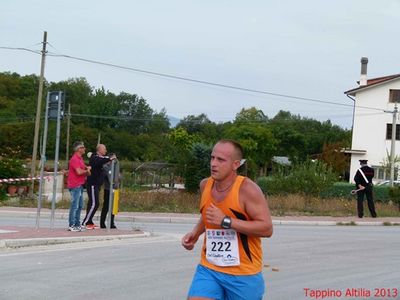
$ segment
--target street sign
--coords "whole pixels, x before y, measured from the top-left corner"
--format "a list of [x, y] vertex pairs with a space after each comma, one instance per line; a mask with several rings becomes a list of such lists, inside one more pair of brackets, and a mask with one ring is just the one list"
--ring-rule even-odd
[[64, 92], [60, 91], [51, 91], [53, 92], [49, 92], [49, 96], [48, 119], [51, 120], [57, 120], [59, 104], [60, 101], [60, 119], [62, 120], [64, 116], [65, 99]]

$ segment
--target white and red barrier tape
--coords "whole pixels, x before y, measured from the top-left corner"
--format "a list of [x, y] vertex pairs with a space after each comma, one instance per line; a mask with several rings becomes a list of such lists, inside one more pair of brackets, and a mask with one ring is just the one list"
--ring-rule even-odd
[[[40, 180], [40, 176], [36, 176], [38, 177], [17, 178], [0, 179], [0, 183], [6, 183], [21, 182], [25, 181]], [[43, 179], [49, 180], [54, 176], [44, 176]]]

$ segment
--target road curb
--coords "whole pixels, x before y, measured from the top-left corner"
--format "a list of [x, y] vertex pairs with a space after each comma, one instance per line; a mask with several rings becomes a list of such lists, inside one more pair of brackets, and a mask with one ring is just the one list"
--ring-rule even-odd
[[[192, 224], [196, 224], [198, 220], [198, 218], [177, 217], [163, 217], [157, 216], [153, 217], [149, 216], [133, 216], [132, 218], [131, 216], [129, 221], [135, 222], [150, 223], [175, 223]], [[118, 219], [115, 220], [119, 220], [122, 221], [125, 219], [129, 219], [128, 217], [122, 216]]]
[[[190, 217], [158, 216], [154, 216], [144, 215], [146, 216], [126, 215], [122, 214], [120, 215], [116, 215], [115, 218], [116, 221], [123, 221], [136, 222], [149, 223], [153, 222], [158, 223], [181, 223], [194, 224], [198, 222], [198, 218]], [[16, 217], [37, 218], [37, 212], [31, 212], [12, 210], [7, 211], [0, 211], [0, 217]], [[69, 214], [65, 212], [60, 213], [55, 213], [54, 216], [55, 219], [68, 220]], [[48, 219], [51, 217], [51, 213], [47, 212], [41, 212], [40, 217]], [[96, 214], [92, 220], [98, 221], [100, 219], [100, 215]], [[84, 213], [81, 214], [81, 220], [85, 217]]]
[[288, 220], [274, 220], [271, 222], [275, 225], [299, 225], [316, 226], [314, 225], [323, 226], [333, 226], [337, 225], [337, 222], [333, 221], [308, 221], [292, 220], [294, 221]]
[[361, 222], [355, 221], [298, 221], [292, 220], [294, 221], [288, 220], [273, 220], [273, 224], [276, 225], [290, 225], [311, 226], [387, 226], [395, 226], [400, 225], [400, 223], [394, 222], [387, 222], [375, 221], [377, 222], [371, 221], [365, 221]]
[[[381, 226], [400, 225], [400, 221], [369, 221], [347, 220], [337, 219], [339, 220], [292, 220], [274, 219], [273, 217], [273, 224], [276, 225], [325, 226], [344, 226], [348, 225], [367, 226]], [[116, 222], [120, 221], [142, 223], [165, 223], [188, 224], [195, 224], [198, 222], [199, 216], [175, 216], [167, 215], [163, 216], [158, 214], [153, 215], [150, 213], [146, 213], [142, 215], [139, 214], [122, 212], [115, 217]], [[32, 210], [31, 211], [7, 210], [0, 210], [0, 217], [16, 217], [37, 218], [37, 212]], [[55, 212], [54, 217], [55, 219], [68, 220], [69, 216], [69, 212], [65, 211], [63, 212]], [[41, 213], [39, 217], [49, 219], [51, 215], [50, 211], [45, 211]], [[94, 217], [94, 221], [98, 221], [100, 217], [98, 212]], [[82, 212], [81, 219], [85, 216]]]
[[6, 239], [0, 240], [0, 248], [17, 248], [37, 246], [42, 246], [60, 244], [74, 243], [85, 242], [104, 241], [117, 240], [122, 240], [147, 237], [151, 235], [149, 232], [144, 232], [142, 233], [115, 235], [89, 236], [65, 237], [38, 238], [16, 239]]

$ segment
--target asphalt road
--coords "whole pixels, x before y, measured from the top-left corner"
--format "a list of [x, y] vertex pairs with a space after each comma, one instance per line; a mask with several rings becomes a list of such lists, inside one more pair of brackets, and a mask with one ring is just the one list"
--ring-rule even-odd
[[[193, 226], [189, 224], [137, 223], [119, 222], [119, 228], [141, 228], [152, 232], [154, 236], [132, 240], [101, 242], [91, 242], [0, 251], [0, 299], [97, 299], [158, 299], [186, 299], [186, 293], [200, 255], [200, 244], [192, 251], [186, 251], [180, 245], [180, 237]], [[267, 286], [266, 299], [283, 300], [316, 299], [317, 293], [335, 293], [334, 297], [323, 299], [399, 299], [400, 285], [400, 227], [372, 226], [289, 226], [281, 225], [275, 227], [274, 237], [263, 240], [265, 266], [263, 271]], [[14, 218], [0, 220], [0, 224], [16, 221]], [[387, 297], [373, 297], [376, 291]], [[64, 226], [64, 222], [56, 221], [56, 226]]]

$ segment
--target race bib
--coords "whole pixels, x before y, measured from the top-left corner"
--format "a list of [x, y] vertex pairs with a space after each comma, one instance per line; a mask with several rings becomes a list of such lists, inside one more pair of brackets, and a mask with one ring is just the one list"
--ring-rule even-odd
[[228, 266], [236, 266], [240, 264], [239, 252], [238, 245], [238, 239], [236, 231], [232, 229], [206, 229], [206, 259], [212, 264], [223, 267]]

